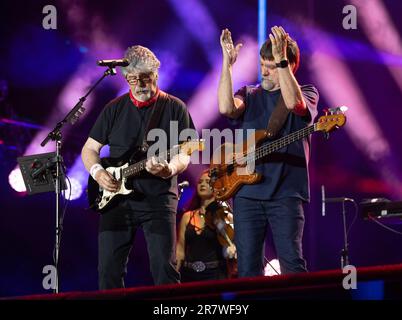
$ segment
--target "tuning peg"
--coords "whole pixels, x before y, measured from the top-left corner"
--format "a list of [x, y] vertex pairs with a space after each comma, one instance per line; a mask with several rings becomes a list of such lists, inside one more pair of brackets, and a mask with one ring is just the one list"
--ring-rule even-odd
[[337, 114], [341, 114], [345, 113], [348, 109], [349, 108], [345, 106], [341, 106], [339, 107], [329, 108], [328, 111], [329, 111], [331, 115]]
[[334, 108], [329, 108], [328, 110], [331, 115], [336, 114], [338, 110], [338, 108], [336, 107]]

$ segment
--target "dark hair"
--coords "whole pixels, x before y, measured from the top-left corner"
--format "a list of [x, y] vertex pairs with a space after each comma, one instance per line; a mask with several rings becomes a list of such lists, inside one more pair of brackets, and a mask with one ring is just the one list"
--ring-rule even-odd
[[196, 210], [196, 209], [200, 208], [201, 204], [201, 200], [199, 196], [198, 195], [198, 182], [202, 175], [209, 173], [209, 169], [206, 169], [202, 171], [198, 178], [195, 190], [192, 197], [191, 198], [184, 206], [184, 211]]
[[[293, 73], [296, 73], [300, 63], [300, 53], [299, 48], [296, 41], [295, 41], [289, 37], [288, 38], [287, 53], [287, 57], [289, 61], [289, 64], [293, 64], [294, 65], [293, 69]], [[272, 44], [270, 39], [267, 39], [261, 47], [260, 51], [260, 55], [262, 59], [266, 60], [273, 61], [274, 59], [272, 52]]]

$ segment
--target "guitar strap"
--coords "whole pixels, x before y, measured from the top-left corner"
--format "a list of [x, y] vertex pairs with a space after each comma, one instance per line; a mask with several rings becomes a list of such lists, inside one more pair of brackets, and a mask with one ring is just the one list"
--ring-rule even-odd
[[283, 126], [285, 122], [290, 111], [287, 108], [283, 99], [282, 94], [280, 94], [275, 107], [269, 119], [267, 127], [268, 137], [272, 138], [276, 136]]
[[[285, 122], [290, 111], [286, 106], [283, 98], [282, 94], [280, 94], [274, 110], [273, 111], [268, 122], [267, 131], [268, 135], [268, 138], [274, 138], [278, 133], [283, 126]], [[310, 139], [306, 139], [309, 146], [310, 154], [311, 152]]]

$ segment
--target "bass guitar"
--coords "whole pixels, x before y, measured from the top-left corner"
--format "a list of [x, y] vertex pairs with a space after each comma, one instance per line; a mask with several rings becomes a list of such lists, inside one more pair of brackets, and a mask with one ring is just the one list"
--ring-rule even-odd
[[[343, 126], [346, 122], [346, 118], [341, 107], [331, 109], [331, 114], [326, 113], [326, 115], [320, 117], [318, 121], [312, 125], [299, 130], [271, 142], [263, 144], [269, 138], [269, 134], [267, 130], [256, 130], [254, 135], [249, 139], [241, 144], [237, 145], [227, 143], [223, 144], [214, 152], [214, 156], [211, 162], [209, 172], [210, 180], [210, 184], [213, 189], [216, 200], [222, 201], [233, 197], [238, 190], [245, 184], [253, 184], [257, 183], [262, 179], [262, 175], [248, 169], [247, 163], [254, 162], [294, 142], [302, 139], [317, 131], [322, 131], [327, 134], [336, 129]], [[239, 150], [240, 152], [232, 152]]]

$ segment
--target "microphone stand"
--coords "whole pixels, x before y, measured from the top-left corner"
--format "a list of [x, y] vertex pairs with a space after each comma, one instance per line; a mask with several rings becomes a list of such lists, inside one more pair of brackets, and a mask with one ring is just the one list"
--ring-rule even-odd
[[342, 201], [342, 210], [343, 226], [344, 242], [344, 246], [342, 250], [341, 251], [341, 266], [342, 270], [345, 266], [349, 265], [348, 245], [347, 233], [346, 226], [346, 220], [345, 205], [346, 197], [344, 201]]
[[59, 270], [58, 266], [59, 262], [60, 246], [61, 235], [62, 227], [60, 213], [60, 197], [61, 193], [62, 177], [64, 177], [63, 162], [61, 155], [61, 147], [62, 135], [61, 130], [64, 125], [68, 122], [73, 125], [85, 111], [83, 104], [88, 96], [105, 77], [109, 75], [116, 75], [116, 70], [114, 66], [109, 66], [98, 81], [94, 84], [84, 96], [80, 98], [76, 105], [69, 112], [62, 121], [58, 122], [55, 127], [40, 144], [43, 148], [50, 140], [55, 141], [56, 147], [56, 171], [55, 184], [56, 206], [55, 210], [56, 218], [55, 234], [54, 261], [54, 265], [56, 272], [55, 286], [53, 289], [53, 293], [59, 293]]
[[183, 187], [179, 187], [178, 190], [178, 201], [180, 201], [182, 193], [183, 193], [184, 189]]
[[186, 186], [181, 186], [179, 183], [178, 186], [178, 201], [180, 201], [182, 194], [184, 190], [184, 189], [188, 187], [188, 185]]
[[349, 201], [355, 203], [354, 199], [345, 197], [331, 198], [326, 198], [325, 195], [325, 190], [323, 185], [322, 188], [322, 215], [325, 216], [325, 203], [337, 203], [341, 202], [342, 204], [342, 211], [343, 233], [343, 247], [341, 251], [341, 267], [342, 269], [346, 266], [350, 264], [348, 246], [348, 241], [346, 223], [346, 219], [345, 202]]

